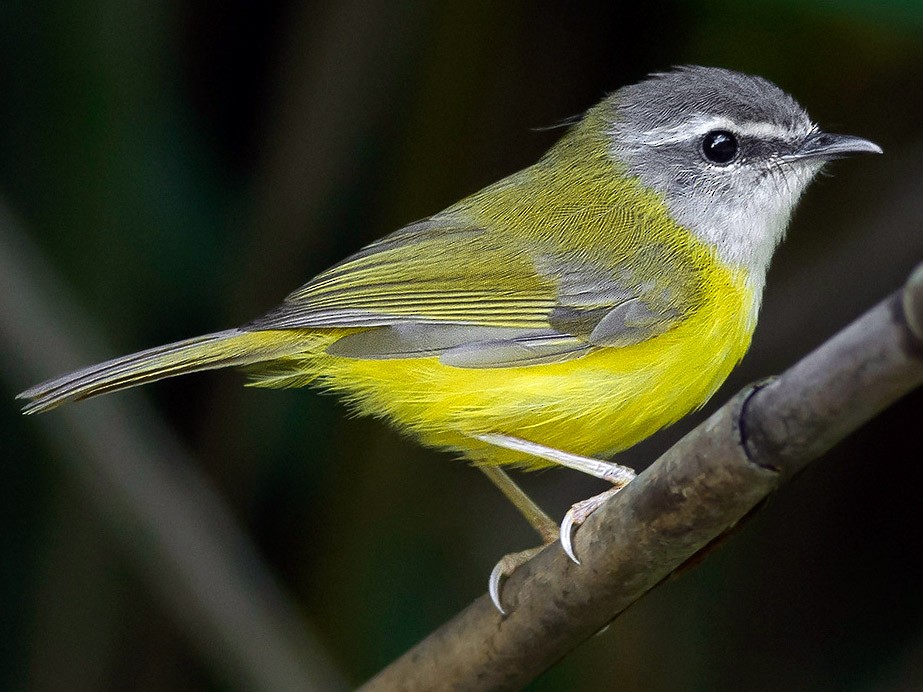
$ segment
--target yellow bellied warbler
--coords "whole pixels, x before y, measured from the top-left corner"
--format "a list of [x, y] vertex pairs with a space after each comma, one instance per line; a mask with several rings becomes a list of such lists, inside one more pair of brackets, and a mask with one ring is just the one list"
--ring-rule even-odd
[[[506, 465], [537, 468], [561, 464], [611, 481], [615, 488], [573, 506], [561, 527], [562, 544], [574, 560], [571, 531], [608, 496], [633, 478], [632, 470], [600, 459], [629, 447], [705, 403], [747, 351], [756, 322], [768, 265], [802, 191], [827, 161], [847, 154], [882, 151], [867, 139], [821, 132], [793, 98], [766, 79], [717, 68], [682, 67], [618, 90], [591, 109], [538, 162], [433, 215], [378, 240], [309, 281], [267, 314], [243, 326], [135, 353], [53, 379], [21, 393], [27, 414], [46, 411], [63, 403], [186, 373], [228, 366], [247, 366], [257, 386], [286, 387], [314, 384], [341, 394], [357, 412], [386, 418], [427, 445], [457, 451], [482, 468], [549, 541], [549, 520], [499, 468]], [[510, 555], [491, 573], [491, 595], [499, 608], [499, 580], [519, 562]]]

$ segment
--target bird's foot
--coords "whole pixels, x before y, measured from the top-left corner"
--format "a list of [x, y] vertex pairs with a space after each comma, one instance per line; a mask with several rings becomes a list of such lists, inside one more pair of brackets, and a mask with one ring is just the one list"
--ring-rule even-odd
[[618, 493], [628, 483], [626, 482], [599, 494], [573, 504], [565, 515], [560, 527], [560, 539], [562, 548], [569, 558], [576, 564], [581, 564], [576, 555], [573, 543], [575, 530], [585, 522], [589, 517], [593, 513], [611, 497]]
[[611, 462], [570, 453], [511, 436], [496, 434], [482, 434], [473, 437], [497, 446], [527, 454], [609, 481], [614, 486], [607, 491], [574, 504], [566, 514], [558, 529], [548, 517], [501, 469], [486, 466], [481, 469], [514, 504], [538, 532], [542, 538], [544, 545], [528, 550], [507, 555], [499, 561], [491, 572], [489, 579], [489, 591], [491, 599], [498, 611], [505, 615], [500, 599], [500, 591], [503, 581], [517, 568], [530, 559], [559, 536], [563, 550], [574, 563], [581, 564], [574, 551], [573, 539], [575, 530], [607, 500], [636, 477], [633, 469]]
[[527, 562], [544, 549], [547, 545], [541, 545], [530, 549], [505, 555], [495, 566], [489, 575], [488, 592], [492, 602], [501, 615], [508, 614], [502, 605], [500, 592], [503, 582], [519, 567]]

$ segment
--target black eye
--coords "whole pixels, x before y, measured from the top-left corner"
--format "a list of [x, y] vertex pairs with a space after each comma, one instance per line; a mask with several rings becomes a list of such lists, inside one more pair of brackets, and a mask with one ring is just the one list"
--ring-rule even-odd
[[725, 165], [731, 162], [737, 154], [739, 149], [737, 140], [731, 132], [724, 130], [714, 130], [707, 133], [702, 140], [702, 151], [705, 157], [711, 162], [718, 165]]

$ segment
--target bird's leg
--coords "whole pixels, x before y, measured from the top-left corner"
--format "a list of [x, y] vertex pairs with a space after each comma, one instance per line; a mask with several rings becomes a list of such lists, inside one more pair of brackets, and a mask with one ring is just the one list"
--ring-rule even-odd
[[495, 466], [479, 466], [480, 469], [515, 507], [538, 533], [544, 544], [553, 543], [558, 537], [558, 525], [517, 485], [504, 470]]
[[490, 444], [531, 455], [611, 482], [614, 487], [609, 490], [575, 504], [568, 510], [559, 529], [545, 512], [499, 467], [485, 466], [479, 467], [513, 504], [542, 537], [543, 545], [528, 550], [506, 555], [496, 565], [489, 576], [489, 592], [492, 602], [501, 614], [506, 615], [500, 600], [500, 589], [503, 579], [510, 575], [516, 568], [530, 559], [560, 535], [562, 547], [573, 562], [580, 564], [573, 550], [572, 538], [573, 530], [581, 525], [599, 506], [629, 483], [636, 475], [632, 469], [614, 463], [577, 455], [510, 436], [493, 434], [483, 434], [475, 437]]
[[618, 464], [573, 454], [511, 436], [492, 434], [483, 434], [476, 437], [481, 440], [500, 447], [529, 454], [610, 482], [614, 488], [574, 504], [566, 514], [560, 528], [560, 536], [562, 547], [566, 553], [575, 563], [580, 564], [573, 549], [572, 536], [573, 530], [580, 525], [609, 498], [635, 478], [636, 474], [632, 469]]
[[518, 567], [529, 560], [547, 545], [557, 539], [559, 530], [557, 525], [501, 468], [493, 466], [481, 466], [479, 467], [490, 480], [511, 502], [538, 533], [542, 540], [542, 545], [520, 552], [507, 554], [496, 564], [489, 576], [489, 594], [493, 603], [500, 613], [505, 615], [500, 598], [500, 589], [502, 581]]

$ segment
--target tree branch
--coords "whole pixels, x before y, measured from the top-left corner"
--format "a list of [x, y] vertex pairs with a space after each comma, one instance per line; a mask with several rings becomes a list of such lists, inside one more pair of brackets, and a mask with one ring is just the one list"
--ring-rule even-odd
[[555, 543], [519, 569], [504, 583], [503, 598], [510, 615], [502, 618], [484, 595], [365, 684], [364, 690], [515, 689], [524, 685], [604, 626], [699, 551], [738, 523], [778, 486], [890, 404], [923, 383], [923, 268], [920, 264], [902, 290], [892, 295], [773, 381], [747, 387], [673, 447], [626, 488], [594, 514], [576, 534], [576, 549], [584, 564], [574, 565]]

